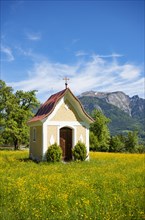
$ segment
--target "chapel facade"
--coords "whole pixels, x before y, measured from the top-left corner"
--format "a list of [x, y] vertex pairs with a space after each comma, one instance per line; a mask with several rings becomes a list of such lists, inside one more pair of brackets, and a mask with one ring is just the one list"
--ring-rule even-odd
[[46, 153], [49, 146], [56, 143], [62, 148], [63, 155], [62, 159], [68, 161], [73, 159], [72, 154], [72, 150], [75, 145], [80, 141], [86, 145], [87, 151], [87, 159], [89, 159], [89, 127], [93, 120], [85, 111], [83, 107], [80, 102], [67, 86], [64, 90], [52, 95], [38, 110], [36, 114], [28, 123], [30, 127], [30, 158], [34, 160], [41, 161], [46, 159]]

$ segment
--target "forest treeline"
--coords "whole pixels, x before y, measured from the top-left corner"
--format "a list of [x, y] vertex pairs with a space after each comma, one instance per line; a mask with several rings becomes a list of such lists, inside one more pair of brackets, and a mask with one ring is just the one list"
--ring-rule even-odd
[[94, 151], [107, 152], [120, 152], [139, 153], [144, 153], [145, 151], [145, 146], [144, 144], [140, 144], [138, 140], [138, 132], [136, 131], [130, 131], [127, 133], [123, 135], [124, 134], [120, 134], [113, 136], [111, 136], [110, 133], [108, 126], [110, 119], [105, 116], [101, 111], [97, 110], [95, 110], [94, 112], [93, 110], [92, 116], [94, 120], [94, 123], [91, 124], [90, 129], [90, 150]]

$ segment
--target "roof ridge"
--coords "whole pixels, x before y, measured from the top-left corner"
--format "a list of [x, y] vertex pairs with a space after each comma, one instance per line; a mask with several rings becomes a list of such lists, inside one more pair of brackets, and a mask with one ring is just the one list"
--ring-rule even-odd
[[36, 113], [33, 118], [28, 121], [31, 122], [44, 119], [46, 117], [51, 114], [59, 100], [64, 96], [67, 90], [69, 90], [69, 88], [65, 88], [67, 89], [61, 90], [61, 91], [51, 95], [41, 106]]
[[55, 96], [61, 93], [64, 94], [61, 92], [63, 92], [67, 89], [63, 89], [65, 90], [62, 90], [59, 92], [53, 94], [43, 103], [41, 107], [44, 105]]
[[31, 122], [40, 121], [45, 118], [53, 112], [58, 102], [61, 98], [65, 96], [66, 92], [69, 91], [70, 93], [79, 104], [82, 110], [86, 116], [92, 120], [92, 119], [87, 113], [83, 107], [80, 101], [72, 92], [69, 88], [65, 88], [65, 89], [50, 96], [42, 105], [38, 110], [34, 117], [28, 121]]

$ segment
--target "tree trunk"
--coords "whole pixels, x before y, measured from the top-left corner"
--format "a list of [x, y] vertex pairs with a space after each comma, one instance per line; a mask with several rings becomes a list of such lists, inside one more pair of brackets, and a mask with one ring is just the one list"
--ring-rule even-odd
[[14, 142], [14, 150], [18, 150], [19, 148], [18, 140], [16, 139]]

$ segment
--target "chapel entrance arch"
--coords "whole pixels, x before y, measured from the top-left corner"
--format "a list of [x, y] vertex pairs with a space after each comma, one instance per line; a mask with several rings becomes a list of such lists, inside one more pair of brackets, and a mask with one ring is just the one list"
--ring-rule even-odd
[[60, 130], [60, 145], [62, 149], [62, 152], [63, 160], [67, 161], [72, 160], [72, 135], [73, 133], [71, 128], [67, 127], [62, 127]]

